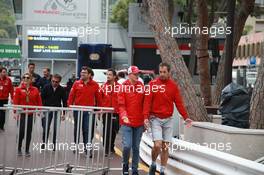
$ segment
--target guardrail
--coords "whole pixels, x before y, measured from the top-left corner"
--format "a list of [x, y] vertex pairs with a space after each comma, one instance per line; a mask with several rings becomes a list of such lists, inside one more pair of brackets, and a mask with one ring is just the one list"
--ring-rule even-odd
[[[206, 175], [211, 174], [218, 175], [231, 175], [264, 175], [264, 165], [245, 159], [239, 157], [202, 146], [192, 143], [177, 139], [173, 139], [173, 143], [170, 152], [170, 156], [168, 161], [167, 170], [167, 175], [183, 174]], [[146, 164], [151, 165], [151, 149], [153, 145], [152, 138], [150, 133], [145, 132], [142, 137], [140, 148], [140, 157]], [[158, 171], [159, 169], [159, 159], [157, 163]]]
[[5, 105], [5, 107], [1, 107], [0, 110], [5, 110], [7, 120], [6, 127], [6, 131], [1, 134], [0, 149], [0, 174], [38, 174], [42, 173], [55, 174], [93, 174], [97, 173], [108, 174], [110, 170], [110, 161], [111, 159], [110, 144], [107, 138], [111, 138], [112, 130], [113, 108], [86, 106], [54, 107], [37, 106], [15, 105]]

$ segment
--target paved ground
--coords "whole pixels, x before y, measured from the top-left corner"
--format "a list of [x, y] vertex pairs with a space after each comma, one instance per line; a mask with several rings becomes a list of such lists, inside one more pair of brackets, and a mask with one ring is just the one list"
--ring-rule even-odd
[[[71, 163], [69, 164], [79, 166], [89, 167], [91, 171], [98, 168], [107, 166], [108, 158], [103, 159], [102, 142], [98, 140], [101, 138], [97, 131], [95, 142], [99, 148], [99, 151], [94, 151], [93, 160], [83, 154], [74, 154], [72, 150], [74, 149], [73, 143], [73, 125], [71, 121], [67, 120], [61, 123], [60, 131], [59, 143], [69, 143], [63, 147], [66, 151], [62, 150], [63, 148], [54, 152], [50, 150], [42, 151], [41, 153], [39, 145], [41, 142], [41, 137], [42, 129], [41, 125], [40, 118], [37, 118], [36, 123], [33, 128], [31, 146], [31, 157], [17, 156], [16, 136], [17, 130], [17, 126], [16, 121], [12, 118], [10, 118], [6, 125], [6, 131], [0, 133], [0, 165], [5, 163], [7, 167], [15, 168], [21, 172], [23, 168], [25, 171], [31, 169], [50, 167], [52, 167], [48, 170], [54, 170], [56, 164], [56, 171], [60, 172], [65, 175], [65, 168], [67, 163]], [[109, 174], [118, 175], [116, 174], [121, 174], [121, 159], [122, 153], [120, 149], [121, 148], [120, 135], [118, 135], [116, 141], [116, 153], [109, 156], [109, 163], [111, 170]], [[140, 174], [147, 174], [146, 171], [148, 168], [142, 163], [139, 164], [141, 169]], [[80, 173], [85, 171], [80, 171], [73, 169], [73, 172]], [[10, 174], [10, 171], [9, 171], [3, 174]], [[103, 174], [101, 172], [94, 174]], [[34, 174], [42, 174], [38, 172]], [[0, 170], [0, 175], [2, 172]]]

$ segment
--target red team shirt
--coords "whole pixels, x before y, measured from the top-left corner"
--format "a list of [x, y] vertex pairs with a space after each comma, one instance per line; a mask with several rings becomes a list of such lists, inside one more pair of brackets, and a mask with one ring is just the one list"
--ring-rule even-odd
[[15, 88], [15, 92], [14, 94], [13, 103], [16, 105], [21, 105], [38, 106], [42, 106], [42, 102], [40, 94], [38, 89], [35, 87], [31, 85], [30, 86], [27, 91], [26, 86], [23, 82], [19, 87]]
[[13, 96], [14, 88], [13, 88], [11, 79], [8, 77], [4, 77], [6, 78], [0, 79], [0, 100], [7, 100], [9, 96], [10, 93], [12, 100], [13, 98]]
[[[150, 115], [154, 115], [156, 117], [163, 119], [171, 117], [173, 113], [174, 107], [174, 102], [177, 108], [177, 109], [184, 119], [184, 120], [188, 118], [188, 117], [178, 86], [172, 79], [166, 80], [161, 80], [160, 78], [156, 78], [158, 79], [153, 80], [149, 83], [150, 89], [150, 94], [145, 96], [144, 107], [144, 119], [148, 119]], [[157, 89], [156, 87], [160, 87], [159, 90], [155, 90]], [[151, 87], [156, 86], [155, 88]]]
[[93, 106], [100, 105], [101, 101], [100, 103], [99, 87], [98, 82], [97, 84], [94, 80], [90, 80], [86, 85], [83, 81], [84, 80], [77, 80], [79, 81], [75, 81], [70, 92], [68, 101], [68, 105], [72, 105], [89, 106]]
[[122, 86], [119, 83], [115, 82], [114, 85], [109, 84], [111, 83], [106, 82], [106, 83], [102, 85], [99, 91], [101, 100], [101, 106], [104, 107], [113, 107], [115, 111], [115, 113], [118, 113], [118, 87]]
[[[144, 86], [141, 82], [137, 81], [135, 85], [133, 85], [131, 84], [129, 80], [126, 80], [122, 85], [122, 86], [131, 87], [131, 90], [126, 90], [120, 91], [120, 93], [118, 95], [118, 103], [119, 107], [120, 123], [122, 125], [126, 125], [132, 127], [138, 127], [144, 125], [143, 109], [144, 97], [144, 91], [137, 91], [132, 88], [134, 86], [134, 88], [140, 89], [140, 88], [144, 90]], [[124, 123], [122, 119], [123, 116], [127, 116], [129, 120], [129, 123]]]

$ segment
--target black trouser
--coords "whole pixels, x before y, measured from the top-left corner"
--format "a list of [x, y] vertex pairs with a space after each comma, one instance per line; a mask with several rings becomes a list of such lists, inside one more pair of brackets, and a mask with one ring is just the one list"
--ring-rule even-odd
[[[26, 114], [21, 114], [20, 121], [19, 119], [20, 123], [19, 132], [19, 137], [18, 150], [21, 151], [22, 143], [24, 138], [25, 132], [26, 129], [27, 129], [26, 134], [26, 152], [30, 151], [29, 150], [31, 139], [32, 130], [33, 122], [33, 114], [28, 114], [26, 118]], [[26, 127], [25, 129], [26, 125], [26, 119], [27, 121], [27, 128]]]
[[[59, 113], [55, 112], [50, 112], [49, 111], [48, 116], [44, 116], [42, 119], [42, 123], [43, 131], [42, 137], [43, 143], [47, 143], [48, 137], [49, 137], [50, 127], [53, 117], [54, 114], [53, 130], [53, 145], [55, 149], [56, 144], [57, 128], [57, 122], [58, 118], [57, 114]], [[47, 130], [47, 135], [46, 133]], [[47, 127], [46, 125], [47, 123]]]
[[[106, 142], [104, 148], [105, 146], [105, 152], [108, 153], [110, 146], [110, 151], [113, 151], [114, 149], [115, 144], [115, 139], [119, 129], [119, 118], [118, 114], [114, 113], [116, 114], [104, 114], [103, 117], [103, 141]], [[113, 116], [112, 123], [112, 129], [111, 138], [110, 137], [111, 121], [111, 115]], [[106, 139], [105, 136], [105, 132], [106, 134]], [[110, 141], [111, 143], [109, 144]], [[109, 140], [111, 139], [111, 141]]]
[[[0, 110], [0, 129], [4, 129], [5, 119], [5, 110]], [[8, 102], [8, 100], [0, 100], [0, 107], [3, 107], [5, 103], [6, 105]]]
[[[80, 130], [82, 127], [83, 138], [83, 142], [85, 146], [85, 149], [88, 143], [91, 143], [94, 135], [94, 126], [95, 118], [94, 114], [92, 114], [86, 111], [83, 112], [79, 111], [74, 111], [74, 142], [78, 144], [79, 144], [80, 136], [81, 133], [79, 132], [82, 130]], [[92, 123], [91, 126], [92, 127], [90, 130], [89, 125], [90, 121]], [[88, 136], [89, 138], [89, 133], [91, 130], [91, 134], [89, 139]], [[77, 137], [77, 133], [78, 135], [78, 140]], [[81, 124], [82, 122], [82, 126]]]

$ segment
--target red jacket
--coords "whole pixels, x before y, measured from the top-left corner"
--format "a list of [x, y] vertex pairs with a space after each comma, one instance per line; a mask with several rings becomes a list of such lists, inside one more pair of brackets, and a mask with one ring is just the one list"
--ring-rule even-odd
[[173, 113], [174, 107], [174, 102], [179, 112], [185, 120], [188, 117], [178, 86], [174, 81], [170, 79], [165, 81], [158, 78], [156, 79], [151, 81], [149, 84], [150, 92], [145, 94], [144, 109], [144, 118], [149, 118], [150, 115], [153, 115], [162, 119], [171, 117]]
[[19, 87], [15, 88], [15, 91], [13, 100], [13, 104], [16, 105], [21, 105], [38, 106], [42, 106], [42, 102], [40, 94], [38, 89], [35, 87], [31, 85], [30, 86], [27, 92], [26, 87], [24, 83], [22, 83]]
[[101, 106], [106, 107], [113, 107], [115, 109], [115, 113], [118, 113], [118, 99], [117, 101], [118, 95], [118, 88], [122, 86], [119, 83], [115, 82], [114, 85], [109, 84], [111, 83], [106, 82], [106, 83], [102, 85], [99, 91], [101, 100]]
[[[137, 127], [145, 125], [144, 124], [143, 110], [144, 96], [144, 86], [141, 82], [137, 81], [135, 85], [132, 85], [129, 80], [126, 80], [122, 85], [122, 89], [118, 94], [118, 102], [120, 119], [120, 123], [121, 125], [125, 125], [133, 127]], [[129, 120], [129, 123], [124, 123], [122, 117], [127, 116]], [[139, 90], [142, 89], [142, 91]]]
[[12, 100], [13, 98], [13, 96], [14, 90], [11, 79], [9, 77], [5, 77], [2, 79], [0, 79], [0, 100], [8, 100], [9, 94], [10, 94]]
[[84, 84], [83, 80], [79, 80], [75, 81], [71, 89], [68, 100], [68, 106], [72, 105], [87, 106], [91, 106], [100, 105], [99, 90], [99, 85], [95, 81], [91, 80], [86, 84]]

